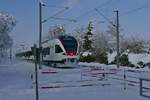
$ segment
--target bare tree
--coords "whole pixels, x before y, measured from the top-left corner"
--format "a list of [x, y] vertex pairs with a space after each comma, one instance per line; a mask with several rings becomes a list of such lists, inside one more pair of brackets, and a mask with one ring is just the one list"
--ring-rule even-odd
[[101, 32], [97, 30], [95, 34], [94, 35], [94, 41], [95, 39], [94, 43], [94, 47], [95, 53], [107, 51], [109, 50], [109, 43], [108, 45], [109, 41], [108, 42], [109, 39], [106, 33], [105, 35], [105, 32]]
[[[108, 40], [108, 44], [111, 50], [113, 51], [116, 51], [116, 48], [117, 48], [116, 46], [117, 46], [117, 40], [116, 40], [116, 35], [118, 34], [116, 33], [116, 27], [115, 26], [116, 26], [116, 21], [115, 21], [115, 24], [113, 25], [112, 24], [108, 25], [108, 30], [106, 30], [106, 34], [107, 34], [109, 40]], [[121, 33], [122, 29], [120, 28], [120, 34], [119, 34], [119, 38], [120, 38], [120, 49], [122, 50], [123, 47], [122, 47], [123, 45], [122, 44], [126, 40], [124, 39], [124, 35]], [[114, 25], [115, 25], [115, 26]]]
[[147, 48], [146, 45], [147, 47], [146, 42], [146, 41], [141, 39], [137, 37], [131, 37], [131, 38], [126, 40], [126, 42], [122, 45], [124, 45], [124, 49], [128, 50], [127, 49], [131, 52], [134, 53], [143, 53], [147, 50], [144, 49]]
[[52, 26], [49, 28], [49, 32], [47, 33], [51, 36], [49, 37], [54, 37], [65, 34], [66, 30], [65, 32], [65, 29], [63, 25], [55, 25], [57, 26]]
[[13, 40], [10, 36], [9, 34], [12, 30], [15, 25], [16, 25], [16, 21], [14, 17], [13, 16], [9, 14], [4, 12], [0, 12], [0, 56], [4, 56], [6, 53], [7, 49], [9, 49], [13, 44]]
[[48, 34], [46, 34], [46, 35], [42, 37], [42, 42], [44, 42], [52, 38], [54, 38], [60, 35], [64, 35], [66, 31], [64, 26], [62, 25], [57, 25], [53, 26], [50, 26], [49, 29]]
[[76, 38], [79, 44], [79, 51], [82, 52], [83, 52], [83, 39], [85, 34], [84, 34], [86, 30], [82, 25], [81, 27], [77, 27], [74, 31], [75, 31], [72, 35]]

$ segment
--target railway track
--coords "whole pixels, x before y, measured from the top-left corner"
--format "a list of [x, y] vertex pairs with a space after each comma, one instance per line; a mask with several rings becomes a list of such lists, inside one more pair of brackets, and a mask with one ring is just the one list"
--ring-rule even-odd
[[[44, 89], [60, 88], [66, 88], [81, 87], [99, 86], [103, 86], [114, 85], [112, 84], [109, 82], [109, 83], [105, 81], [102, 80], [107, 79], [109, 80], [110, 77], [110, 79], [119, 80], [123, 86], [124, 83], [125, 84], [129, 86], [135, 87], [139, 87], [140, 83], [139, 81], [139, 77], [136, 76], [126, 75], [126, 79], [124, 79], [124, 75], [123, 74], [119, 74], [115, 73], [114, 72], [109, 74], [110, 73], [106, 73], [106, 75], [107, 76], [103, 77], [102, 76], [103, 73], [100, 72], [92, 73], [91, 75], [87, 73], [82, 73], [82, 72], [80, 73], [82, 78], [82, 76], [89, 77], [93, 77], [93, 75], [94, 73], [94, 77], [96, 77], [99, 79], [88, 79], [84, 80], [86, 79], [82, 80], [83, 79], [79, 80], [73, 80], [63, 81], [59, 81], [51, 82], [50, 85], [42, 86], [39, 88]], [[146, 90], [144, 91], [150, 91], [150, 88], [148, 87], [144, 87], [142, 88]]]
[[112, 84], [103, 81], [99, 79], [95, 80], [79, 80], [73, 81], [75, 80], [69, 81], [57, 81], [49, 83], [52, 85], [43, 86], [39, 87], [42, 89], [46, 89], [59, 88], [67, 88], [80, 87], [84, 87], [99, 86], [108, 86]]

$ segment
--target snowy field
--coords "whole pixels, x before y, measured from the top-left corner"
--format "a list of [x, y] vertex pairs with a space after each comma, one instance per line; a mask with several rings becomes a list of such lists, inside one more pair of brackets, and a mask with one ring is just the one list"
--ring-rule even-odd
[[[150, 70], [148, 69], [138, 69], [120, 68], [118, 69], [114, 67], [116, 66], [109, 66], [101, 64], [95, 63], [80, 63], [78, 67], [76, 68], [68, 69], [52, 68], [44, 66], [43, 66], [41, 70], [39, 70], [39, 94], [40, 100], [149, 100], [150, 98], [144, 97], [139, 95], [139, 78], [142, 77], [146, 77], [150, 75]], [[5, 60], [0, 62], [0, 100], [35, 100], [35, 86], [34, 81], [31, 77], [34, 72], [34, 64], [30, 63], [30, 62], [14, 60], [10, 61]], [[150, 96], [150, 82], [144, 82], [144, 87], [146, 88], [143, 93]], [[124, 75], [126, 76], [126, 80], [124, 80]]]

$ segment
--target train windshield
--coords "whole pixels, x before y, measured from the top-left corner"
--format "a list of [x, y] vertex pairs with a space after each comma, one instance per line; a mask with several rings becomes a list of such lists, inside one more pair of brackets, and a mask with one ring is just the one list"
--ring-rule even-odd
[[77, 51], [77, 47], [78, 45], [77, 41], [74, 37], [70, 36], [60, 36], [59, 38], [63, 45], [66, 51]]

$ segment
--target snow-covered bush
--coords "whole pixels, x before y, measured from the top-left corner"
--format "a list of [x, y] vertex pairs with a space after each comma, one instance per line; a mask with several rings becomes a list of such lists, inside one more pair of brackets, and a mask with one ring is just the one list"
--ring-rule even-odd
[[142, 61], [140, 61], [136, 64], [138, 64], [140, 68], [143, 68], [147, 65]]
[[147, 65], [146, 66], [150, 68], [150, 62], [145, 64]]
[[[131, 63], [129, 62], [128, 55], [126, 54], [124, 54], [120, 56], [119, 59], [120, 65], [125, 66], [127, 66]], [[111, 62], [111, 64], [116, 64], [117, 59], [116, 55], [114, 61]]]
[[79, 62], [94, 62], [95, 61], [95, 57], [92, 55], [89, 54], [86, 56], [81, 55], [79, 60], [81, 61]]
[[100, 63], [107, 64], [108, 64], [108, 57], [106, 52], [105, 51], [103, 52], [98, 52], [95, 56], [95, 61]]
[[129, 64], [128, 55], [126, 54], [125, 54], [121, 55], [121, 57], [119, 59], [121, 65], [124, 66], [128, 66]]
[[129, 65], [127, 66], [134, 68], [136, 66], [130, 62], [129, 61]]

